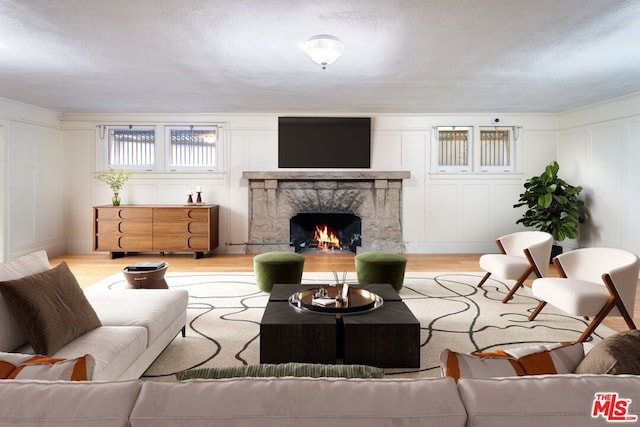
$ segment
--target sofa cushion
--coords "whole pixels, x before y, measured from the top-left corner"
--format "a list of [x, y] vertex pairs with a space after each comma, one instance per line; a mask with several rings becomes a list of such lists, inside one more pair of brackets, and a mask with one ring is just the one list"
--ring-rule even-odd
[[[640, 377], [623, 375], [619, 376], [563, 374], [489, 379], [462, 379], [458, 384], [458, 389], [468, 415], [467, 427], [535, 427], [602, 426], [618, 424], [608, 422], [606, 396], [611, 399], [613, 393], [617, 393], [618, 405], [628, 398], [629, 415], [637, 417], [640, 407]], [[620, 406], [613, 407], [613, 403], [610, 399], [609, 415], [621, 414]], [[621, 424], [637, 425], [633, 421]]]
[[572, 373], [584, 356], [583, 343], [562, 343], [549, 345], [529, 346], [510, 349], [501, 349], [489, 352], [467, 354], [454, 352], [448, 349], [444, 350], [440, 355], [441, 375], [452, 377], [457, 381], [462, 378], [487, 378], [513, 376]]
[[84, 352], [90, 352], [96, 361], [93, 373], [93, 381], [110, 381], [120, 379], [121, 375], [146, 351], [147, 331], [144, 327], [128, 326], [101, 326], [77, 338], [54, 354], [53, 357], [66, 358], [71, 358]]
[[[46, 251], [42, 250], [33, 253], [15, 258], [0, 264], [0, 282], [4, 281], [17, 279], [45, 271], [51, 268], [48, 259]], [[22, 327], [10, 310], [1, 294], [0, 295], [0, 351], [13, 351], [28, 341]]]
[[88, 300], [94, 309], [103, 325], [110, 326], [144, 326], [148, 331], [146, 347], [152, 344], [166, 329], [175, 319], [185, 315], [188, 299], [188, 292], [183, 289], [117, 289], [109, 290], [88, 288], [85, 292]]
[[281, 364], [266, 364], [242, 366], [214, 368], [197, 368], [179, 372], [176, 376], [178, 380], [183, 380], [197, 378], [203, 378], [214, 379], [240, 377], [283, 377], [288, 376], [317, 378], [322, 377], [367, 378], [384, 378], [384, 370], [380, 368], [363, 365], [338, 365], [303, 363], [283, 363]]
[[31, 379], [54, 380], [79, 381], [91, 380], [95, 361], [91, 355], [86, 354], [82, 356], [71, 359], [57, 358], [52, 358], [42, 355], [11, 353], [0, 352], [0, 379]]
[[82, 290], [65, 262], [46, 271], [18, 279], [0, 282], [0, 290], [12, 312], [25, 331], [31, 345], [36, 353], [49, 355], [53, 354], [72, 340], [101, 325], [100, 321], [95, 312], [87, 300]]
[[0, 414], [0, 426], [11, 426], [106, 427], [130, 427], [129, 418], [142, 386], [141, 380], [116, 382], [72, 382], [60, 381], [16, 380], [14, 381], [0, 381], [0, 400], [2, 407]]
[[628, 330], [630, 331], [620, 332], [606, 338], [601, 341], [597, 342], [575, 369], [575, 373], [580, 374], [631, 374], [640, 375], [640, 330]]
[[[305, 427], [312, 426], [338, 426], [361, 427], [394, 426], [451, 426], [464, 427], [467, 417], [453, 380], [435, 378], [415, 380], [399, 379], [289, 378], [241, 378], [210, 380], [193, 380], [181, 382], [166, 382], [146, 381], [131, 416], [131, 425], [137, 427], [173, 427], [177, 425], [242, 427], [289, 426]], [[207, 401], [203, 405], [203, 395]]]

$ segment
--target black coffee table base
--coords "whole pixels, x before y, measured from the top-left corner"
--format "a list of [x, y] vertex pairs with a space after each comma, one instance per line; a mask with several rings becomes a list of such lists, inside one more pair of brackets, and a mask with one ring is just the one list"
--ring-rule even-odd
[[369, 312], [340, 316], [301, 311], [290, 306], [287, 300], [291, 294], [304, 288], [297, 285], [275, 285], [260, 325], [260, 363], [285, 363], [289, 362], [362, 364], [384, 368], [418, 368], [420, 364], [420, 324], [391, 285], [362, 285], [361, 287], [381, 295], [384, 301], [383, 307]]
[[260, 363], [279, 363], [292, 362], [333, 364], [336, 360], [337, 332], [335, 317], [316, 313], [303, 313], [291, 308], [287, 302], [269, 302], [266, 307], [260, 327]]
[[343, 316], [342, 320], [344, 329], [344, 363], [351, 364], [362, 364], [385, 368], [420, 368], [420, 326], [419, 322], [403, 302], [398, 301], [385, 302], [381, 309], [359, 315]]

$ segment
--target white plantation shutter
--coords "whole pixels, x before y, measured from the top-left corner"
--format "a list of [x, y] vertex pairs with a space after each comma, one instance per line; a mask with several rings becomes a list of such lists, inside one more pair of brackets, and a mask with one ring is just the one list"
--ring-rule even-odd
[[496, 128], [491, 130], [480, 130], [480, 164], [481, 170], [503, 170], [508, 171], [512, 170], [513, 164], [511, 133], [510, 129], [500, 129]]
[[471, 128], [441, 128], [437, 128], [438, 136], [438, 162], [437, 167], [441, 170], [469, 170], [471, 157]]
[[146, 168], [153, 167], [155, 163], [155, 131], [151, 129], [109, 128], [108, 133], [108, 164], [114, 166], [129, 168]]
[[168, 131], [169, 155], [168, 160], [170, 169], [177, 169], [190, 168], [212, 170], [216, 170], [217, 166], [217, 126], [197, 127], [190, 126], [188, 127], [169, 127]]
[[521, 128], [511, 127], [496, 127], [453, 126], [445, 127], [439, 126], [433, 128], [432, 161], [432, 172], [490, 172], [499, 173], [515, 171], [514, 159], [515, 143], [514, 133]]

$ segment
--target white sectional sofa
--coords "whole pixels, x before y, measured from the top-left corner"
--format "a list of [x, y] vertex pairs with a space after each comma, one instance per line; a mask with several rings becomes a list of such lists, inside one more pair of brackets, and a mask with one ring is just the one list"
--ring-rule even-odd
[[[198, 427], [213, 426], [236, 427], [279, 427], [284, 426], [307, 427], [375, 427], [379, 426], [482, 427], [567, 427], [606, 426], [624, 416], [629, 425], [637, 425], [640, 412], [640, 377], [625, 375], [556, 375], [487, 379], [465, 379], [456, 384], [451, 378], [410, 380], [390, 379], [282, 378], [241, 378], [214, 380], [192, 380], [181, 382], [125, 381], [116, 382], [0, 381], [0, 400], [4, 409], [0, 412], [0, 426], [29, 426], [46, 425], [118, 427]], [[627, 402], [624, 413], [618, 409], [625, 405], [602, 402], [593, 407], [599, 393], [614, 393], [618, 402]]]
[[[72, 359], [89, 353], [95, 361], [92, 371], [91, 379], [95, 381], [106, 381], [138, 379], [180, 331], [184, 332], [188, 294], [187, 290], [165, 289], [126, 289], [116, 290], [88, 288], [84, 293], [100, 321], [101, 325], [74, 339], [52, 354], [46, 355], [55, 358]], [[34, 352], [23, 329], [12, 313], [5, 300], [0, 295], [0, 352], [23, 353], [30, 354]], [[17, 279], [44, 272], [51, 268], [45, 251], [41, 251], [0, 264], [0, 282]]]
[[[90, 381], [69, 381], [29, 379], [0, 380], [0, 426], [42, 426], [46, 425], [117, 427], [210, 426], [239, 427], [285, 426], [306, 427], [449, 426], [464, 427], [553, 427], [604, 426], [612, 423], [634, 425], [640, 424], [640, 375], [578, 374], [542, 375], [480, 379], [463, 378], [456, 383], [452, 378], [404, 379], [264, 378], [199, 379], [171, 382], [141, 381], [139, 377], [185, 325], [188, 292], [181, 290], [114, 290], [89, 288], [83, 293], [102, 324], [72, 340], [50, 356], [72, 360], [86, 354], [92, 354], [95, 364]], [[29, 350], [26, 336], [4, 300], [0, 297], [0, 353]], [[36, 253], [0, 265], [0, 282], [48, 271], [51, 267], [45, 253]], [[638, 351], [613, 349], [633, 358]], [[613, 367], [608, 358], [598, 356], [597, 362]], [[620, 335], [634, 340], [634, 347], [638, 337], [636, 333]], [[8, 366], [0, 361], [0, 372]]]

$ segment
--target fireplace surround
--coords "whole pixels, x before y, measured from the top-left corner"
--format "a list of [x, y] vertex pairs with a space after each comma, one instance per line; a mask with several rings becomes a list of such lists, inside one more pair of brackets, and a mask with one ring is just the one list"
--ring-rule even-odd
[[361, 245], [356, 248], [358, 252], [378, 250], [393, 252], [403, 252], [404, 248], [402, 236], [402, 180], [410, 177], [409, 171], [244, 171], [242, 178], [248, 180], [249, 199], [248, 220], [249, 234], [247, 248], [247, 253], [262, 253], [272, 251], [293, 251], [290, 232], [290, 219], [301, 213], [336, 213], [353, 214], [361, 219]]

